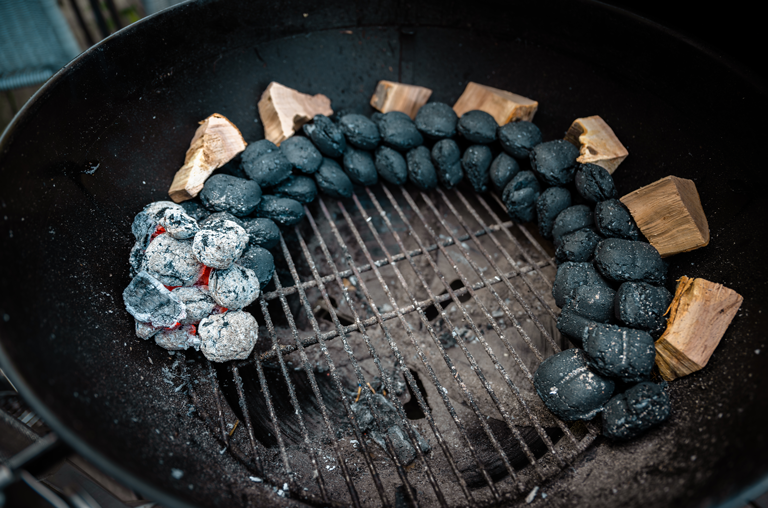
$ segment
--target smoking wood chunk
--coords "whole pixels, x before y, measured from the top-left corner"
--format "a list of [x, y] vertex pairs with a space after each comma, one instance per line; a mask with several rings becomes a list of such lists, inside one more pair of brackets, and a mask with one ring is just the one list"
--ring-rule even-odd
[[169, 195], [174, 202], [178, 203], [195, 197], [202, 189], [206, 180], [214, 170], [222, 166], [246, 148], [246, 143], [237, 127], [222, 115], [215, 113], [201, 122], [191, 142], [185, 158], [185, 164], [177, 171], [169, 191]]
[[694, 181], [669, 176], [636, 190], [620, 199], [630, 212], [641, 231], [649, 241], [660, 253], [664, 257], [706, 246], [709, 242], [710, 236], [707, 219], [704, 213]]
[[522, 96], [506, 91], [472, 82], [469, 82], [464, 91], [452, 108], [460, 118], [466, 112], [474, 110], [481, 110], [490, 114], [500, 126], [516, 120], [532, 121], [538, 107], [538, 102]]
[[382, 113], [386, 113], [392, 111], [399, 111], [409, 115], [411, 119], [414, 119], [418, 111], [428, 100], [432, 93], [432, 90], [424, 87], [382, 80], [378, 83], [370, 102], [371, 106]]
[[326, 95], [318, 94], [313, 96], [302, 93], [275, 82], [271, 82], [263, 93], [258, 104], [259, 114], [264, 128], [265, 138], [279, 146], [281, 142], [290, 137], [303, 125], [312, 120], [314, 116], [318, 114], [328, 116], [332, 115], [331, 101]]
[[619, 165], [628, 156], [628, 152], [605, 121], [598, 115], [576, 119], [572, 124], [566, 134], [565, 139], [576, 146], [580, 148], [580, 155], [576, 160], [581, 163], [592, 163], [602, 167], [612, 174]]
[[734, 291], [719, 284], [699, 278], [689, 278], [684, 276], [679, 279], [675, 295], [669, 309], [668, 325], [664, 333], [655, 344], [657, 352], [656, 363], [663, 378], [668, 382], [704, 368], [743, 301], [743, 297]]

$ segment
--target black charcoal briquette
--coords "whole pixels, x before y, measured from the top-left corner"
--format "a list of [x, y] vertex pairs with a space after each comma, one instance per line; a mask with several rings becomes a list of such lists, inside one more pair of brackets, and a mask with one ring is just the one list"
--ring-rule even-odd
[[292, 136], [281, 143], [280, 148], [284, 155], [294, 168], [305, 174], [310, 174], [315, 172], [319, 168], [322, 161], [322, 155], [320, 152], [308, 138], [301, 136]]
[[266, 249], [271, 249], [278, 245], [280, 233], [278, 227], [271, 219], [265, 218], [249, 218], [243, 221], [243, 226], [249, 237], [249, 241], [250, 245], [260, 246]]
[[[541, 193], [536, 203], [536, 209], [540, 234], [547, 239], [552, 239], [555, 220], [561, 212], [571, 206], [571, 195], [569, 191], [562, 187], [550, 187]], [[493, 168], [491, 174], [493, 180]]]
[[186, 309], [180, 299], [170, 291], [159, 281], [143, 270], [133, 279], [123, 292], [123, 298], [126, 309], [137, 321], [150, 324], [155, 327], [170, 327], [186, 317]]
[[348, 147], [343, 156], [343, 169], [351, 181], [355, 184], [366, 186], [370, 186], [375, 185], [378, 181], [378, 175], [372, 154], [370, 152], [352, 147]]
[[590, 228], [585, 228], [561, 237], [556, 250], [556, 262], [563, 263], [567, 261], [582, 262], [589, 261], [594, 256], [595, 250], [602, 238]]
[[209, 216], [199, 223], [200, 229], [221, 230], [232, 226], [226, 226], [226, 221], [233, 222], [242, 227], [244, 223], [242, 219], [238, 218], [227, 212], [217, 212], [209, 215]]
[[223, 221], [221, 225], [215, 229], [202, 229], [196, 234], [192, 243], [192, 249], [196, 258], [205, 265], [217, 269], [226, 269], [237, 259], [242, 255], [249, 241], [248, 235], [242, 227], [231, 221]]
[[396, 150], [403, 152], [407, 151], [423, 143], [423, 138], [413, 122], [407, 114], [397, 111], [391, 111], [384, 114], [379, 114], [372, 116], [373, 120], [378, 126], [384, 144]]
[[432, 160], [434, 164], [440, 184], [447, 189], [451, 189], [463, 179], [463, 173], [460, 159], [461, 155], [458, 145], [453, 139], [442, 139], [433, 146], [431, 153]]
[[483, 193], [489, 191], [489, 170], [492, 160], [492, 153], [489, 147], [484, 145], [474, 145], [467, 148], [463, 154], [461, 163], [464, 173], [477, 193]]
[[558, 267], [555, 280], [552, 289], [552, 294], [558, 307], [563, 308], [566, 304], [573, 296], [579, 287], [587, 285], [599, 284], [606, 287], [610, 287], [607, 282], [598, 273], [592, 263], [582, 262], [569, 262], [561, 263]]
[[189, 216], [199, 223], [200, 222], [205, 219], [209, 216], [211, 212], [206, 209], [198, 199], [192, 199], [180, 203], [181, 208], [183, 208], [184, 212]]
[[584, 349], [587, 354], [589, 363], [596, 371], [605, 376], [617, 378], [629, 383], [642, 381], [648, 379], [655, 362], [656, 352], [653, 338], [645, 331], [599, 323], [589, 329], [583, 344]]
[[304, 216], [304, 209], [302, 205], [294, 199], [269, 195], [263, 195], [260, 203], [254, 212], [254, 216], [262, 218], [269, 218], [279, 225], [286, 226], [297, 224]]
[[247, 216], [255, 209], [261, 199], [261, 187], [254, 181], [221, 174], [210, 176], [199, 195], [205, 207], [214, 212], [227, 212], [239, 217]]
[[599, 283], [598, 284], [584, 285], [577, 288], [572, 297], [566, 304], [564, 308], [593, 321], [601, 323], [607, 323], [612, 320], [614, 313], [614, 299], [616, 292], [611, 288], [603, 284]]
[[357, 114], [345, 114], [339, 118], [339, 125], [346, 138], [348, 144], [354, 147], [365, 150], [372, 150], [376, 148], [380, 142], [381, 138], [378, 128], [374, 122], [365, 116]]
[[545, 181], [550, 186], [564, 186], [573, 181], [577, 164], [576, 159], [579, 155], [579, 150], [572, 144], [564, 140], [556, 140], [539, 144], [533, 148], [530, 154], [530, 160], [533, 171]]
[[276, 185], [288, 178], [291, 174], [292, 165], [288, 160], [279, 147], [270, 141], [266, 140], [260, 140], [249, 145], [241, 155], [241, 168], [249, 178], [257, 183], [262, 189], [271, 187]]
[[603, 435], [615, 439], [626, 440], [636, 437], [646, 430], [665, 421], [670, 416], [671, 408], [667, 388], [667, 383], [656, 384], [651, 382], [642, 382], [632, 387], [622, 394], [616, 395], [606, 404], [603, 416]]
[[640, 231], [630, 213], [628, 209], [617, 199], [611, 199], [597, 203], [595, 207], [594, 216], [596, 228], [603, 236], [610, 238], [620, 238], [628, 240], [638, 240], [640, 237]]
[[421, 190], [429, 190], [434, 189], [437, 185], [437, 174], [432, 163], [429, 149], [424, 146], [419, 146], [408, 151], [406, 156], [408, 176], [409, 180]]
[[666, 288], [654, 286], [641, 282], [625, 282], [620, 286], [615, 298], [615, 315], [621, 322], [630, 327], [647, 330], [653, 335], [660, 335], [668, 324], [664, 315], [667, 309], [673, 300], [673, 296]]
[[252, 245], [251, 244], [236, 263], [242, 266], [251, 269], [256, 275], [259, 281], [261, 290], [272, 280], [272, 276], [275, 269], [274, 258], [270, 252], [264, 248]]
[[464, 113], [458, 121], [457, 126], [457, 130], [461, 136], [472, 143], [481, 144], [488, 144], [494, 141], [496, 137], [498, 125], [495, 119], [489, 113], [479, 110], [474, 110]]
[[532, 172], [528, 171], [521, 171], [508, 183], [503, 192], [502, 199], [511, 218], [516, 222], [520, 223], [531, 222], [535, 220], [535, 209], [536, 201], [540, 193], [540, 184]]
[[552, 233], [556, 246], [558, 244], [561, 237], [568, 234], [594, 225], [594, 215], [591, 209], [586, 205], [577, 205], [566, 208], [556, 218], [553, 224]]
[[308, 136], [321, 153], [327, 157], [341, 157], [346, 148], [346, 143], [344, 135], [341, 128], [327, 117], [323, 115], [315, 115], [312, 122], [308, 123], [303, 126], [304, 133]]
[[165, 232], [152, 240], [146, 251], [146, 258], [144, 266], [147, 272], [166, 286], [188, 286], [194, 284], [201, 274], [203, 267], [193, 251], [193, 240], [176, 240]]
[[501, 152], [494, 160], [491, 164], [489, 171], [489, 176], [494, 188], [498, 193], [502, 193], [504, 189], [509, 182], [520, 170], [518, 162], [508, 154]]
[[589, 202], [596, 203], [617, 197], [617, 191], [615, 187], [613, 179], [609, 172], [604, 168], [595, 164], [587, 163], [579, 166], [575, 176], [575, 186], [580, 195]]
[[610, 238], [600, 242], [595, 251], [595, 265], [601, 275], [609, 280], [617, 282], [646, 282], [652, 284], [663, 284], [666, 277], [667, 267], [657, 250], [649, 244], [638, 241]]
[[444, 103], [432, 102], [426, 104], [420, 108], [414, 120], [415, 126], [423, 136], [429, 139], [440, 139], [453, 137], [456, 132], [458, 118], [452, 107]]
[[271, 192], [276, 196], [289, 198], [305, 204], [313, 202], [317, 196], [317, 187], [313, 178], [305, 175], [293, 175], [277, 186], [273, 188]]
[[314, 175], [315, 181], [320, 192], [333, 198], [347, 198], [351, 196], [353, 192], [353, 186], [351, 181], [338, 164], [333, 160], [325, 157], [320, 167]]
[[580, 315], [566, 307], [561, 312], [557, 320], [557, 329], [571, 341], [576, 347], [582, 347], [584, 341], [591, 327], [597, 324], [596, 322]]
[[541, 132], [537, 126], [530, 122], [524, 121], [516, 121], [500, 126], [497, 131], [498, 138], [504, 151], [519, 160], [524, 160], [528, 158], [532, 149], [543, 141]]
[[614, 382], [600, 376], [589, 369], [586, 356], [581, 349], [568, 349], [549, 357], [542, 362], [534, 376], [534, 385], [538, 394], [549, 410], [562, 419], [567, 421], [578, 420], [590, 420], [601, 411], [610, 398], [614, 390]]

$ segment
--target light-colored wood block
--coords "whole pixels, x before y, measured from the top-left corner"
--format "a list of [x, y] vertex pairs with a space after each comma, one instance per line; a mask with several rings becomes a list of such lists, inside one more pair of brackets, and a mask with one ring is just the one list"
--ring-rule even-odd
[[263, 93], [258, 104], [259, 114], [264, 128], [265, 138], [279, 146], [281, 142], [290, 137], [303, 125], [311, 121], [315, 115], [319, 114], [329, 116], [333, 114], [330, 99], [323, 94], [310, 95], [299, 92], [276, 82], [271, 82]]
[[719, 284], [699, 278], [684, 277], [679, 278], [676, 293], [668, 311], [669, 315], [667, 328], [663, 335], [656, 341], [656, 363], [663, 378], [668, 381], [684, 376], [702, 369], [707, 363], [742, 303], [743, 297], [734, 291]]
[[184, 164], [176, 173], [168, 194], [174, 202], [178, 203], [195, 197], [202, 189], [206, 180], [214, 170], [224, 165], [239, 153], [243, 151], [247, 145], [240, 132], [235, 125], [222, 115], [215, 113], [201, 122], [193, 137], [186, 155]]
[[466, 112], [474, 110], [482, 110], [492, 115], [499, 125], [504, 125], [513, 121], [532, 121], [538, 107], [538, 102], [514, 93], [469, 81], [464, 91], [452, 108], [460, 118]]
[[598, 165], [604, 168], [611, 174], [615, 171], [619, 164], [625, 160], [628, 155], [628, 151], [620, 141], [607, 123], [598, 115], [576, 119], [567, 131], [565, 139], [580, 149], [580, 155], [576, 160], [581, 163], [590, 163]]
[[693, 250], [708, 245], [710, 237], [708, 224], [694, 181], [668, 176], [620, 198], [621, 202], [627, 207], [641, 231], [663, 257]]
[[432, 93], [432, 90], [424, 87], [383, 80], [378, 82], [375, 90], [370, 102], [371, 106], [382, 113], [386, 113], [392, 111], [399, 111], [409, 115], [410, 119], [414, 119], [418, 111], [428, 100]]

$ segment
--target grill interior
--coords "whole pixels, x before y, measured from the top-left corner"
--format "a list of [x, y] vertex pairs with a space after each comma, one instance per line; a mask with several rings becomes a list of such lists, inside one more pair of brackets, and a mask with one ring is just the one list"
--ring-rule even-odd
[[[524, 226], [501, 220], [506, 214], [498, 196], [438, 190], [429, 194], [385, 185], [360, 190], [344, 203], [321, 198], [306, 209], [307, 219], [291, 231], [283, 232], [273, 281], [251, 310], [260, 322], [260, 339], [250, 359], [224, 366], [208, 364], [200, 354], [177, 363], [181, 378], [201, 381], [190, 385], [189, 400], [210, 433], [219, 439], [222, 453], [231, 453], [249, 472], [251, 481], [262, 482], [282, 495], [314, 504], [367, 506], [416, 505], [428, 506], [487, 505], [524, 497], [567, 465], [594, 440], [599, 431], [593, 424], [567, 425], [546, 411], [532, 388], [532, 376], [541, 360], [565, 347], [555, 327], [556, 312], [550, 290], [556, 268], [545, 243]], [[407, 465], [384, 427], [379, 428], [386, 452], [362, 428], [352, 408], [356, 401], [371, 408], [374, 430], [386, 417], [373, 392], [382, 392], [394, 404], [397, 425], [417, 456]], [[427, 439], [431, 448], [424, 453], [418, 445], [419, 435]]]

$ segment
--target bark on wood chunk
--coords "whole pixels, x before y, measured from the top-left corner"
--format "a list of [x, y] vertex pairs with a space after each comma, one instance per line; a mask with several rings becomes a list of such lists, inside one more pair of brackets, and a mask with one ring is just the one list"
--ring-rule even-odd
[[371, 106], [382, 113], [386, 113], [392, 111], [397, 111], [405, 113], [412, 119], [414, 119], [418, 111], [428, 100], [432, 93], [432, 90], [424, 87], [382, 80], [377, 85], [373, 95], [370, 101]]
[[201, 122], [193, 137], [185, 157], [185, 163], [177, 172], [169, 190], [169, 195], [174, 202], [178, 203], [195, 197], [202, 189], [206, 180], [214, 170], [222, 166], [246, 148], [246, 143], [237, 127], [222, 115], [215, 113]]
[[271, 82], [263, 93], [258, 105], [259, 114], [264, 128], [265, 138], [279, 146], [281, 142], [290, 137], [303, 125], [311, 121], [316, 114], [328, 116], [333, 114], [330, 100], [326, 95], [318, 94], [313, 96], [299, 92], [276, 82]]
[[591, 116], [577, 119], [573, 122], [566, 134], [565, 139], [581, 149], [577, 161], [584, 164], [589, 163], [599, 165], [612, 174], [619, 165], [628, 155], [628, 151], [622, 144], [608, 124], [599, 116]]
[[710, 238], [708, 223], [695, 185], [693, 181], [673, 176], [669, 176], [636, 190], [620, 199], [630, 212], [641, 231], [663, 257], [693, 250], [708, 245]]
[[719, 284], [699, 278], [689, 278], [684, 276], [679, 279], [675, 295], [670, 308], [667, 329], [655, 344], [657, 352], [656, 363], [664, 380], [670, 381], [702, 369], [707, 363], [743, 301], [743, 297], [734, 291]]
[[514, 93], [469, 81], [464, 91], [452, 108], [460, 118], [466, 112], [474, 110], [481, 110], [490, 114], [500, 126], [513, 121], [532, 121], [538, 107], [538, 102]]

